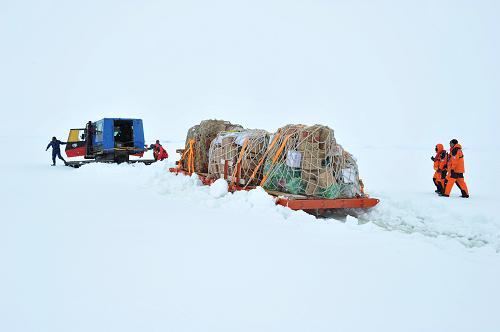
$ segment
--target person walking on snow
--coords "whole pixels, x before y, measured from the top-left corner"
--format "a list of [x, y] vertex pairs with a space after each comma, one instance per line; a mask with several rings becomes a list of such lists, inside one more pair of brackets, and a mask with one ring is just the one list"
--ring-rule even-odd
[[447, 171], [448, 155], [442, 144], [437, 144], [435, 148], [436, 154], [435, 156], [431, 157], [431, 159], [434, 163], [434, 168], [435, 172], [433, 177], [433, 181], [436, 187], [437, 188], [435, 192], [439, 194], [443, 194], [445, 190], [445, 182]]
[[46, 151], [50, 148], [48, 147], [52, 147], [52, 159], [53, 163], [52, 166], [55, 166], [56, 164], [56, 156], [60, 159], [65, 163], [65, 166], [67, 164], [64, 158], [61, 156], [60, 145], [64, 145], [68, 143], [66, 142], [62, 142], [58, 140], [57, 139], [56, 137], [52, 137], [52, 138], [51, 142], [47, 145]]
[[469, 192], [463, 176], [465, 172], [464, 163], [464, 157], [461, 146], [455, 138], [450, 141], [450, 151], [449, 156], [448, 169], [450, 172], [447, 179], [448, 181], [446, 185], [445, 191], [442, 196], [449, 197], [455, 182], [461, 191], [461, 197], [465, 198], [469, 198]]

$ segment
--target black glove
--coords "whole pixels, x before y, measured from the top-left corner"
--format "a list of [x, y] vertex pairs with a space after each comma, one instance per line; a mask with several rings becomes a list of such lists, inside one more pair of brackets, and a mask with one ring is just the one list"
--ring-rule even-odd
[[431, 160], [434, 161], [435, 161], [435, 157], [433, 156], [431, 156]]

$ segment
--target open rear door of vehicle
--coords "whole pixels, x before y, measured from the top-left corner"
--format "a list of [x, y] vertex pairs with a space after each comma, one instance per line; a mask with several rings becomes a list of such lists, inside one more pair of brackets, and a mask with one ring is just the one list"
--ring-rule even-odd
[[70, 129], [66, 147], [65, 152], [68, 157], [72, 157], [85, 156], [86, 154], [86, 144], [85, 135], [86, 129]]

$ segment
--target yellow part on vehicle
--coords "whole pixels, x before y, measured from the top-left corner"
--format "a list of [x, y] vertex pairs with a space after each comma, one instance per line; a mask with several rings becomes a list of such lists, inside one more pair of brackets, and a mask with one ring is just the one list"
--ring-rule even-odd
[[69, 134], [67, 142], [78, 142], [79, 140], [79, 134], [80, 130], [78, 129], [71, 129]]

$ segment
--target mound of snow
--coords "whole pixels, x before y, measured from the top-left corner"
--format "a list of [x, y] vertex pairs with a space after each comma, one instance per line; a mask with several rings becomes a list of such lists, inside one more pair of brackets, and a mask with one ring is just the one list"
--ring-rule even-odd
[[217, 179], [210, 187], [210, 194], [212, 197], [219, 198], [225, 196], [228, 192], [228, 185], [225, 179]]

